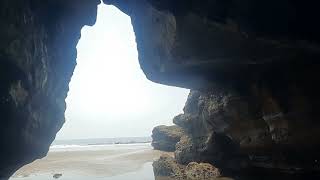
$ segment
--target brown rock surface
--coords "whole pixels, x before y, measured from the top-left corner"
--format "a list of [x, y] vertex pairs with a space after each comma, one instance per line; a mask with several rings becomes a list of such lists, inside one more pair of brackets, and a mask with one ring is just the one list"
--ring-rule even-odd
[[152, 145], [154, 148], [155, 149], [165, 151], [171, 151], [171, 152], [175, 151], [175, 146], [178, 141], [180, 141], [180, 138], [183, 136], [184, 132], [180, 127], [173, 125], [175, 126], [167, 126], [162, 125], [155, 127], [152, 132]]
[[[318, 22], [320, 14], [318, 1], [257, 0], [215, 0], [207, 1], [185, 0], [104, 0], [105, 3], [113, 4], [131, 17], [136, 37], [140, 65], [147, 78], [158, 83], [193, 89], [183, 114], [175, 118], [175, 122], [185, 130], [189, 138], [186, 144], [180, 146], [180, 160], [186, 163], [192, 161], [209, 162], [224, 170], [255, 172], [257, 168], [262, 171], [319, 174], [320, 126], [318, 109], [320, 101], [318, 80], [320, 76], [320, 26]], [[68, 90], [68, 85], [76, 63], [76, 46], [80, 36], [81, 28], [85, 25], [94, 25], [98, 0], [1, 0], [0, 5], [0, 85], [0, 141], [1, 145], [0, 160], [0, 178], [8, 178], [15, 170], [23, 165], [46, 155], [48, 148], [64, 121], [65, 101]]]
[[185, 171], [187, 179], [188, 180], [217, 180], [221, 175], [220, 170], [210, 164], [206, 163], [202, 163], [190, 162], [186, 167]]
[[162, 155], [159, 159], [153, 162], [153, 168], [155, 177], [158, 178], [163, 179], [168, 178], [172, 179], [183, 180], [186, 178], [184, 170], [185, 166], [178, 164], [173, 157], [166, 155]]
[[232, 180], [232, 178], [222, 177], [219, 169], [215, 167], [208, 163], [202, 163], [190, 162], [187, 166], [179, 164], [173, 157], [166, 155], [162, 155], [158, 160], [154, 161], [153, 166], [155, 177], [156, 180]]

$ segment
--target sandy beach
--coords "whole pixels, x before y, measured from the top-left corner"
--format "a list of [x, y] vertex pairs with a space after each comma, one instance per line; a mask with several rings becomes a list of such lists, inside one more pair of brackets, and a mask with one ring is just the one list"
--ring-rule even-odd
[[152, 168], [152, 161], [160, 157], [160, 155], [166, 153], [157, 150], [153, 150], [149, 143], [145, 143], [141, 144], [127, 144], [107, 145], [103, 145], [83, 147], [75, 147], [51, 149], [46, 157], [23, 167], [13, 175], [12, 180], [21, 180], [54, 179], [53, 174], [62, 174], [62, 176], [58, 178], [62, 180], [85, 179], [91, 179], [122, 180], [129, 179], [150, 180], [154, 179]]

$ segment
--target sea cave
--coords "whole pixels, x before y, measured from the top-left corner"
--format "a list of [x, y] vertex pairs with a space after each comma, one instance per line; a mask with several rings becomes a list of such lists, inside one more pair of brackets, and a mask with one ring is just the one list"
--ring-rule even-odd
[[188, 0], [105, 0], [55, 0], [1, 0], [0, 5], [0, 40], [0, 111], [2, 115], [0, 130], [0, 179], [7, 179], [21, 167], [37, 159], [45, 157], [57, 133], [62, 127], [65, 121], [66, 98], [69, 90], [69, 84], [76, 65], [77, 51], [76, 47], [81, 36], [81, 29], [85, 26], [93, 26], [96, 21], [98, 3], [103, 3], [115, 6], [130, 17], [136, 39], [140, 67], [148, 80], [160, 84], [184, 88], [191, 90], [182, 113], [172, 117], [174, 123], [185, 132], [173, 147], [174, 157], [162, 157], [153, 164], [155, 177], [167, 176], [174, 179], [206, 179], [224, 177], [235, 179], [296, 179], [319, 178], [320, 122], [317, 117], [317, 108], [320, 102], [318, 82], [320, 49], [320, 26], [316, 23], [320, 13], [317, 9], [319, 2], [309, 2], [281, 0], [242, 1], [234, 0], [208, 0], [204, 1]]

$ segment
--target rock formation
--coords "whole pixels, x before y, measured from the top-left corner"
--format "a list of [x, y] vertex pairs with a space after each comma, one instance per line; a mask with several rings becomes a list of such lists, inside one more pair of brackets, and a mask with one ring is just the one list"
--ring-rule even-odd
[[222, 177], [219, 169], [208, 163], [200, 163], [192, 162], [185, 166], [178, 163], [174, 158], [167, 155], [163, 155], [156, 161], [154, 161], [153, 166], [155, 177], [156, 180], [233, 180], [232, 178]]
[[199, 163], [193, 162], [188, 164], [185, 171], [186, 175], [186, 178], [189, 180], [217, 180], [221, 175], [220, 171], [216, 168], [210, 164], [206, 163]]
[[[295, 174], [305, 173], [315, 175], [320, 173], [319, 159], [320, 141], [320, 123], [317, 109], [320, 104], [319, 88], [318, 84], [320, 48], [319, 1], [277, 0], [203, 0], [103, 0], [107, 4], [113, 4], [131, 17], [136, 37], [140, 65], [147, 78], [157, 83], [188, 88], [192, 90], [183, 114], [176, 117], [175, 122], [186, 130], [187, 136], [183, 137], [177, 146], [176, 157], [180, 163], [186, 164], [190, 161], [210, 162], [224, 173], [236, 174], [240, 171], [250, 175], [258, 169], [264, 176], [268, 172], [277, 172]], [[68, 90], [68, 85], [76, 63], [76, 45], [80, 37], [80, 30], [85, 25], [94, 25], [98, 0], [1, 0], [0, 5], [0, 81], [0, 110], [1, 114], [0, 139], [1, 146], [0, 157], [0, 178], [7, 178], [16, 170], [23, 165], [46, 155], [48, 148], [64, 121], [65, 100]]]
[[177, 163], [173, 157], [166, 155], [162, 155], [157, 161], [153, 162], [154, 175], [155, 175], [156, 180], [160, 178], [167, 178], [175, 180], [175, 179], [180, 180], [186, 179], [186, 175], [184, 169], [185, 171], [185, 166]]
[[162, 125], [155, 127], [152, 132], [152, 145], [154, 148], [155, 149], [159, 150], [172, 152], [175, 151], [175, 147], [177, 142], [179, 142], [184, 133], [182, 129], [178, 126], [175, 125], [171, 126], [167, 126]]
[[63, 176], [62, 175], [61, 173], [57, 173], [53, 175], [54, 180], [55, 179], [58, 179]]
[[0, 179], [9, 177], [13, 172], [23, 165], [37, 159], [45, 156], [51, 143], [54, 139], [56, 134], [64, 123], [65, 99], [67, 95], [69, 82], [76, 64], [76, 46], [80, 36], [81, 28], [85, 25], [94, 25], [96, 17], [98, 0], [82, 0], [78, 1], [72, 0], [57, 0], [53, 1], [47, 0], [2, 0], [0, 3], [0, 37], [1, 41], [0, 46], [0, 110], [1, 114], [0, 137], [1, 148], [0, 155]]

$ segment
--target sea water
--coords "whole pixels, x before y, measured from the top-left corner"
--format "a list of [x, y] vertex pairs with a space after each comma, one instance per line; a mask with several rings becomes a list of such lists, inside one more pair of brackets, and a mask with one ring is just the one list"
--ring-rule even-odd
[[[104, 177], [90, 176], [86, 176], [70, 173], [63, 173], [59, 180], [154, 180], [154, 176], [153, 172], [152, 163], [148, 162], [149, 163], [145, 163], [141, 169], [137, 171], [133, 172], [126, 173], [114, 176]], [[47, 173], [45, 174], [37, 174], [31, 175], [27, 177], [16, 177], [10, 179], [12, 180], [50, 180], [54, 179], [53, 176], [55, 174]]]
[[129, 144], [142, 143], [146, 143], [151, 142], [152, 138], [150, 137], [122, 137], [118, 138], [100, 138], [82, 139], [62, 140], [56, 140], [52, 143], [51, 148], [57, 148], [74, 147], [89, 146], [100, 145], [119, 144]]
[[[122, 157], [122, 158], [129, 155], [133, 153], [144, 153], [144, 151], [153, 151], [150, 143], [151, 137], [141, 137], [137, 138], [135, 137], [133, 138], [119, 138], [97, 139], [68, 140], [58, 140], [53, 143], [50, 148], [49, 153], [61, 153], [86, 152], [103, 151], [112, 153], [117, 152], [113, 155], [108, 153], [108, 157], [107, 155], [106, 158], [111, 158], [117, 160], [117, 156]], [[131, 171], [105, 176], [93, 174], [79, 174], [79, 172], [74, 172], [68, 170], [61, 172], [62, 176], [56, 179], [63, 180], [88, 180], [86, 179], [99, 180], [154, 180], [153, 168], [152, 167], [152, 163], [153, 162], [149, 161], [142, 164], [141, 168]], [[32, 173], [26, 175], [22, 173], [20, 175], [16, 175], [10, 178], [12, 180], [45, 180], [54, 179], [54, 172], [39, 171]]]

